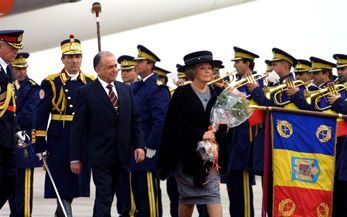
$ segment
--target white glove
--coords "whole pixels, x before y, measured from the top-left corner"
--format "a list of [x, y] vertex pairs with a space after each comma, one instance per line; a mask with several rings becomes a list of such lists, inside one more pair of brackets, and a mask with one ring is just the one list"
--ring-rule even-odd
[[41, 161], [42, 159], [43, 158], [47, 158], [48, 154], [47, 150], [41, 153], [36, 153], [36, 155]]
[[25, 141], [25, 131], [19, 131], [15, 134], [17, 139], [17, 140], [21, 141]]
[[154, 149], [146, 148], [146, 157], [149, 158], [153, 158], [155, 156], [156, 152], [156, 150]]

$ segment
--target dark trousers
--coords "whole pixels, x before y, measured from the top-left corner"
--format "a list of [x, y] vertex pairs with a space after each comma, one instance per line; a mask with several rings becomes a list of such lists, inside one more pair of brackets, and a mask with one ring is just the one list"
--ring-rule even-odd
[[117, 200], [117, 210], [119, 214], [120, 217], [124, 217], [133, 216], [135, 211], [135, 207], [134, 201], [131, 200], [130, 173], [128, 169], [126, 168], [121, 168], [119, 175], [119, 178], [116, 187], [116, 192], [115, 192]]
[[111, 217], [111, 208], [114, 196], [116, 189], [117, 182], [119, 177], [120, 169], [119, 164], [117, 165], [104, 165], [92, 166], [92, 174], [94, 182], [96, 189], [94, 206], [93, 213], [93, 217]]
[[159, 179], [153, 172], [147, 171], [140, 171], [136, 170], [131, 172], [131, 180], [132, 192], [134, 197], [136, 208], [136, 212], [135, 216], [140, 217], [162, 217], [162, 208], [161, 193]]
[[253, 182], [252, 175], [247, 171], [237, 170], [239, 171], [230, 171], [227, 178], [227, 188], [230, 205], [229, 203], [229, 211], [231, 217], [253, 217], [254, 215], [253, 197], [252, 182]]
[[345, 181], [339, 180], [335, 178], [334, 188], [333, 197], [333, 215], [334, 217], [347, 216], [347, 181]]
[[[269, 217], [272, 217], [273, 201], [273, 172], [269, 172], [268, 174], [268, 178], [267, 193], [267, 213]], [[262, 177], [262, 187], [263, 185], [263, 175]]]
[[31, 216], [32, 210], [33, 185], [34, 172], [34, 168], [17, 168], [17, 177], [16, 188], [15, 193], [10, 196], [9, 200], [9, 204], [11, 213], [10, 212], [10, 217], [26, 217]]
[[15, 152], [15, 148], [5, 148], [0, 146], [0, 210], [9, 198], [11, 194], [13, 194], [15, 190], [16, 176]]
[[[179, 193], [177, 187], [177, 183], [174, 176], [170, 175], [167, 180], [166, 183], [167, 191], [170, 201], [170, 213], [171, 217], [178, 217], [179, 196]], [[209, 217], [207, 207], [206, 205], [197, 205], [196, 204], [199, 215], [199, 217]]]

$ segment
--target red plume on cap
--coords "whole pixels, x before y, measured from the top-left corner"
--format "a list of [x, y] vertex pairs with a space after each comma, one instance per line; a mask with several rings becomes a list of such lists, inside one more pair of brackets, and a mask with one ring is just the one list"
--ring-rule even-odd
[[75, 41], [74, 38], [74, 34], [70, 34], [69, 39], [70, 37], [70, 41], [71, 43]]

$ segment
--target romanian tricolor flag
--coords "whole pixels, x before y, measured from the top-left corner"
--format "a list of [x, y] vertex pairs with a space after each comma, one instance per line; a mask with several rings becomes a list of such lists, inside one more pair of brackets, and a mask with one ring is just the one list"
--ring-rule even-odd
[[297, 114], [280, 112], [272, 112], [273, 175], [274, 190], [273, 188], [273, 216], [299, 217], [297, 216], [314, 217], [321, 216], [327, 217], [332, 215], [332, 198], [334, 182], [335, 160], [336, 126], [336, 119], [323, 117], [309, 116]]

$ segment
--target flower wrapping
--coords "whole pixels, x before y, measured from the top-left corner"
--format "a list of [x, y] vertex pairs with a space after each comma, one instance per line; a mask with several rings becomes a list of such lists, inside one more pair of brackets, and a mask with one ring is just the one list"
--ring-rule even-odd
[[214, 106], [211, 111], [211, 119], [212, 126], [218, 126], [221, 124], [225, 124], [229, 127], [235, 127], [241, 124], [246, 121], [250, 117], [253, 112], [249, 105], [249, 101], [248, 101], [243, 93], [239, 91], [235, 88], [229, 87], [224, 90], [218, 97]]
[[[217, 131], [220, 124], [224, 124], [230, 127], [235, 127], [239, 125], [248, 120], [253, 112], [249, 105], [249, 101], [246, 99], [245, 95], [236, 89], [237, 88], [228, 87], [218, 96], [216, 102], [211, 111], [211, 119], [210, 117], [211, 125], [210, 130]], [[212, 167], [210, 170], [216, 169], [218, 172], [218, 144], [214, 141], [207, 140], [203, 140], [198, 142], [197, 150], [202, 160], [212, 163]]]

